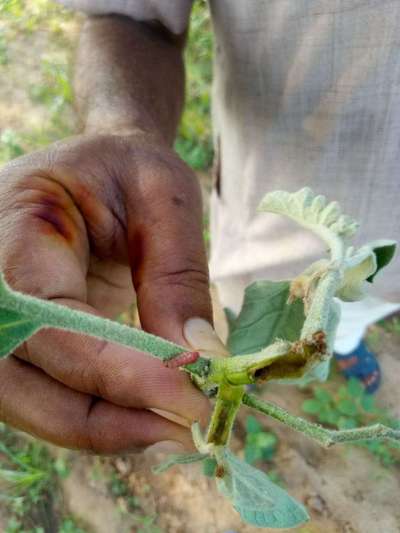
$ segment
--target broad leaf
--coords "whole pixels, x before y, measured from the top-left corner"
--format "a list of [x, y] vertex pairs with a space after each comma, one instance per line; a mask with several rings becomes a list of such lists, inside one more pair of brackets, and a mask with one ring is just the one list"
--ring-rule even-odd
[[208, 457], [208, 454], [198, 453], [194, 453], [192, 454], [175, 454], [171, 455], [164, 461], [158, 465], [152, 468], [153, 473], [159, 474], [167, 470], [173, 466], [180, 464], [188, 464], [196, 462], [201, 461]]
[[224, 308], [224, 311], [228, 326], [229, 337], [231, 335], [236, 327], [236, 323], [237, 317], [235, 313], [229, 308]]
[[223, 453], [222, 465], [225, 471], [223, 477], [217, 478], [217, 485], [221, 493], [230, 499], [234, 507], [240, 514], [243, 520], [250, 524], [261, 527], [278, 528], [289, 528], [298, 526], [306, 522], [309, 518], [305, 508], [289, 496], [287, 492], [272, 482], [265, 474], [239, 459], [226, 448]]
[[35, 320], [15, 311], [10, 311], [1, 307], [1, 299], [0, 301], [0, 358], [6, 357], [8, 355], [32, 335], [40, 328], [40, 323]]
[[304, 315], [303, 304], [301, 300], [297, 300], [290, 304], [287, 303], [290, 285], [288, 281], [273, 282], [269, 281], [258, 281], [246, 288], [242, 309], [233, 324], [233, 329], [228, 340], [228, 348], [233, 355], [240, 355], [259, 352], [267, 346], [273, 343], [275, 339], [282, 339], [290, 341], [298, 340], [304, 321]]

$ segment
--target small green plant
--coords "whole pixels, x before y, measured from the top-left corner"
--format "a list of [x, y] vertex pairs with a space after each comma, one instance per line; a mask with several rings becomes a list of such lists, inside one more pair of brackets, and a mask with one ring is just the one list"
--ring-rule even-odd
[[245, 461], [250, 464], [254, 464], [261, 461], [272, 461], [276, 453], [278, 441], [277, 437], [272, 431], [266, 431], [258, 420], [253, 415], [248, 415], [246, 419], [246, 432], [244, 452]]
[[192, 435], [199, 453], [171, 456], [157, 471], [162, 471], [173, 465], [202, 461], [215, 466], [214, 473], [218, 489], [229, 499], [244, 521], [261, 527], [286, 528], [298, 526], [309, 519], [305, 508], [259, 470], [236, 457], [228, 448], [232, 429], [239, 408], [244, 405], [272, 417], [326, 446], [346, 442], [373, 441], [400, 442], [400, 430], [381, 423], [358, 428], [336, 429], [326, 428], [294, 415], [272, 403], [245, 392], [245, 385], [274, 381], [280, 383], [304, 383], [327, 379], [335, 334], [339, 318], [339, 307], [334, 297], [349, 301], [361, 299], [366, 290], [367, 282], [372, 283], [379, 270], [389, 263], [394, 253], [394, 241], [377, 241], [356, 249], [348, 243], [358, 227], [354, 220], [342, 214], [336, 202], [327, 203], [324, 197], [315, 195], [306, 187], [295, 194], [279, 191], [267, 194], [261, 203], [260, 210], [288, 216], [323, 239], [330, 251], [330, 257], [315, 262], [294, 280], [277, 282], [264, 281], [255, 283], [246, 289], [242, 309], [237, 317], [229, 313], [230, 330], [228, 344], [232, 356], [224, 358], [205, 358], [195, 351], [188, 353], [186, 348], [140, 330], [13, 291], [0, 276], [0, 356], [5, 357], [42, 327], [59, 328], [91, 335], [132, 347], [159, 358], [167, 364], [189, 372], [199, 387], [209, 395], [217, 389], [215, 405], [206, 436], [202, 434], [197, 423], [192, 426]]
[[[379, 408], [376, 404], [374, 397], [366, 393], [361, 383], [353, 378], [333, 392], [324, 387], [313, 387], [313, 398], [304, 401], [302, 407], [304, 412], [313, 416], [318, 422], [329, 425], [338, 429], [351, 429], [370, 424], [380, 423], [396, 429], [400, 429], [399, 422], [391, 417], [387, 410]], [[400, 464], [400, 448], [399, 443], [366, 441], [353, 443], [355, 445], [365, 447], [384, 465]]]
[[46, 446], [37, 441], [27, 442], [15, 433], [9, 430], [5, 425], [1, 423], [0, 428], [0, 500], [7, 502], [7, 507], [11, 516], [7, 528], [7, 532], [29, 533], [39, 531], [40, 527], [32, 528], [33, 524], [42, 522], [47, 523], [48, 518], [51, 514], [49, 511], [56, 502], [57, 490], [57, 482], [60, 477], [66, 477], [69, 472], [67, 464], [63, 458], [53, 459], [50, 455]]

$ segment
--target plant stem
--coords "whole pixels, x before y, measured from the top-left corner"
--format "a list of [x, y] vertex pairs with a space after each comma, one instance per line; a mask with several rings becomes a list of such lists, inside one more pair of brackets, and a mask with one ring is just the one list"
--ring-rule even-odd
[[295, 430], [306, 435], [327, 448], [337, 443], [352, 442], [367, 440], [387, 440], [400, 441], [400, 431], [381, 424], [377, 424], [359, 428], [344, 430], [332, 430], [306, 420], [291, 414], [284, 409], [278, 406], [273, 403], [262, 400], [253, 395], [244, 394], [242, 400], [243, 404], [255, 409], [276, 419]]
[[244, 391], [244, 386], [232, 386], [226, 383], [221, 383], [219, 387], [215, 407], [211, 419], [209, 428], [206, 439], [207, 443], [211, 443], [217, 446], [225, 446], [229, 441], [234, 421], [238, 410], [241, 404]]
[[[5, 285], [0, 283], [0, 307], [9, 310], [15, 311], [32, 319], [40, 328], [47, 327], [52, 327], [85, 334], [121, 344], [149, 354], [162, 360], [166, 361], [182, 353], [187, 352], [187, 348], [178, 345], [159, 337], [135, 328], [120, 324], [111, 320], [68, 308], [50, 301], [40, 299], [14, 291]], [[187, 371], [202, 378], [208, 375], [210, 364], [208, 359], [200, 357], [197, 361], [182, 368]]]

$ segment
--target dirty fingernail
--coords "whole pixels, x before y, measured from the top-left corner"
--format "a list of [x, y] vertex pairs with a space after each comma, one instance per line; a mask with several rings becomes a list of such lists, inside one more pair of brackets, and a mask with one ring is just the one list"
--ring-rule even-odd
[[195, 317], [187, 320], [183, 327], [183, 333], [186, 340], [190, 346], [199, 351], [214, 352], [225, 355], [229, 355], [228, 351], [209, 322], [199, 317]]

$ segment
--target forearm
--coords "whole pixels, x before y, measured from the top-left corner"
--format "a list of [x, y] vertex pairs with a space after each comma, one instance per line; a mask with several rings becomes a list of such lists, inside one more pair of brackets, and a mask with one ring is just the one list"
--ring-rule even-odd
[[126, 17], [117, 16], [89, 17], [82, 30], [77, 56], [75, 71], [75, 100], [84, 131], [90, 133], [114, 133], [129, 134], [138, 131], [143, 131], [157, 136], [172, 145], [184, 101], [184, 69], [182, 56], [185, 38], [173, 36], [160, 26], [137, 22]]

